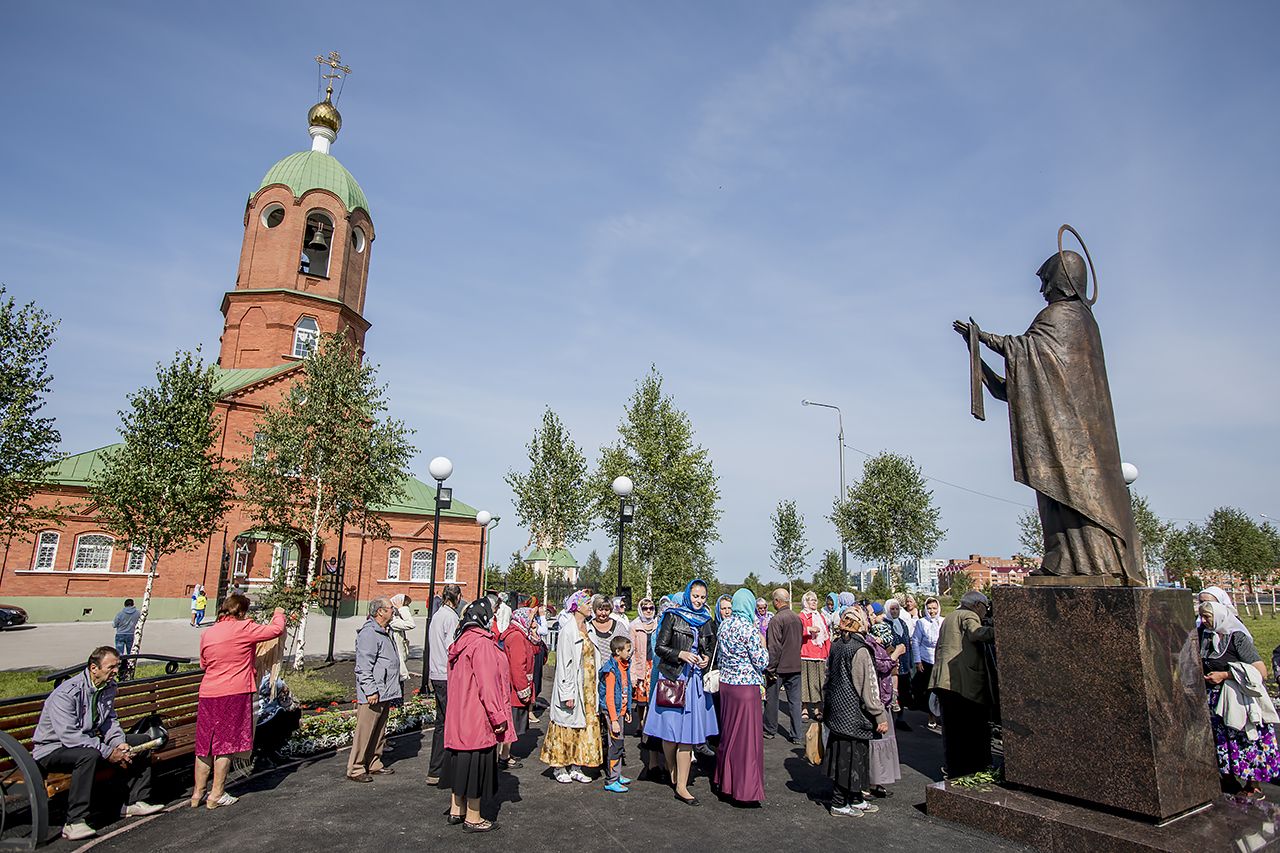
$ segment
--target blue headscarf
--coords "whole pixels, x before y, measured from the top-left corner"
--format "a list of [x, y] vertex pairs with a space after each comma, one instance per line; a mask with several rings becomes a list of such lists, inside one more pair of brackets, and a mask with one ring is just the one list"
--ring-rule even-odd
[[699, 609], [694, 609], [692, 605], [691, 591], [694, 585], [702, 585], [704, 589], [708, 586], [704, 580], [695, 578], [688, 583], [677, 605], [670, 611], [680, 616], [692, 627], [696, 629], [707, 623], [712, 618], [712, 614], [705, 604]]
[[720, 602], [724, 601], [728, 601], [732, 604], [732, 596], [728, 594], [723, 594], [717, 599], [714, 611], [714, 619], [718, 626], [720, 624], [725, 620], [720, 611]]
[[838, 598], [838, 609], [842, 612], [847, 607], [854, 606], [856, 603], [856, 598], [853, 592], [840, 592]]
[[754, 625], [756, 618], [756, 596], [749, 590], [744, 588], [736, 591], [731, 599], [732, 611], [733, 615], [744, 620], [749, 625]]

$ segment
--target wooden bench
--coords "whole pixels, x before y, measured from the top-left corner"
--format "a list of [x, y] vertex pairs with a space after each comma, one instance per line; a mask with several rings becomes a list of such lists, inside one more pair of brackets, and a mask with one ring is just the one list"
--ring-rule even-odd
[[[116, 690], [115, 707], [118, 720], [126, 732], [139, 721], [152, 714], [158, 714], [169, 732], [169, 741], [164, 747], [151, 753], [152, 763], [160, 763], [194, 753], [198, 691], [204, 672], [197, 670], [121, 683]], [[30, 753], [32, 739], [46, 695], [0, 700], [0, 731], [10, 736], [24, 754], [15, 754], [14, 744], [0, 742], [6, 748], [0, 758], [0, 787], [7, 793], [12, 785], [25, 784], [35, 765]], [[47, 831], [47, 801], [70, 788], [71, 775], [64, 773], [49, 773], [42, 786], [31, 785], [33, 838], [42, 839]]]

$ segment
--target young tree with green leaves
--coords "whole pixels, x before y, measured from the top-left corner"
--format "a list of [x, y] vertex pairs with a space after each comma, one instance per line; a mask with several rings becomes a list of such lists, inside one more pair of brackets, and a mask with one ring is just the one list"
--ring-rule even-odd
[[960, 599], [967, 593], [975, 588], [973, 579], [969, 573], [961, 571], [955, 573], [952, 577], [951, 583], [947, 591], [947, 595], [951, 598], [956, 606], [958, 606]]
[[536, 575], [519, 551], [514, 551], [511, 556], [507, 568], [503, 574], [508, 591], [516, 591], [531, 595], [537, 590], [539, 582]]
[[[1219, 507], [1213, 511], [1203, 525], [1200, 543], [1200, 563], [1206, 570], [1237, 576], [1246, 584], [1247, 591], [1255, 593], [1258, 582], [1269, 577], [1274, 567], [1276, 556], [1268, 537], [1251, 517], [1235, 507]], [[1250, 613], [1247, 593], [1244, 597], [1246, 613]], [[1261, 616], [1260, 603], [1258, 607]]]
[[[1019, 539], [1022, 555], [1026, 557], [1043, 558], [1044, 552], [1043, 528], [1037, 510], [1026, 510], [1018, 517]], [[1025, 564], [1034, 565], [1034, 562], [1027, 560]]]
[[792, 594], [794, 581], [800, 578], [811, 552], [807, 545], [803, 515], [798, 512], [795, 500], [781, 500], [771, 516], [773, 527], [774, 546], [771, 555], [771, 565], [780, 572], [788, 580], [788, 592]]
[[7, 542], [14, 536], [27, 537], [47, 524], [60, 524], [61, 507], [35, 507], [30, 502], [51, 465], [57, 460], [60, 436], [51, 417], [43, 417], [39, 414], [46, 404], [53, 378], [48, 369], [48, 353], [53, 344], [58, 323], [32, 302], [21, 306], [0, 286], [0, 536]]
[[888, 583], [892, 589], [901, 586], [899, 562], [906, 557], [922, 558], [937, 546], [945, 532], [938, 525], [940, 512], [933, 502], [932, 492], [926, 488], [922, 471], [910, 457], [883, 452], [866, 460], [861, 478], [850, 487], [845, 499], [834, 503], [832, 519], [852, 553], [861, 559], [875, 561], [889, 577]]
[[215, 418], [214, 367], [201, 365], [197, 354], [180, 351], [168, 365], [158, 365], [156, 383], [128, 396], [129, 408], [120, 412], [122, 444], [105, 453], [101, 470], [96, 473], [89, 487], [103, 527], [128, 543], [129, 550], [144, 549], [145, 585], [133, 642], [133, 653], [140, 653], [154, 582], [165, 557], [203, 542], [214, 533], [233, 495], [233, 477], [216, 451], [220, 430]]
[[[591, 499], [588, 489], [588, 466], [584, 455], [554, 411], [548, 406], [544, 412], [541, 425], [527, 445], [529, 469], [526, 475], [510, 470], [504, 480], [513, 489], [517, 519], [529, 530], [529, 542], [548, 556], [563, 548], [569, 548], [586, 538], [591, 526]], [[550, 560], [543, 578], [543, 598], [546, 599], [550, 576]]]
[[1188, 524], [1181, 528], [1171, 525], [1165, 540], [1163, 549], [1164, 571], [1169, 580], [1177, 582], [1191, 589], [1199, 589], [1203, 586], [1200, 559], [1202, 532], [1196, 524]]
[[843, 567], [839, 553], [834, 550], [826, 550], [823, 554], [813, 581], [814, 587], [821, 599], [831, 592], [838, 593], [849, 590], [849, 578]]
[[743, 587], [749, 589], [757, 598], [762, 597], [763, 592], [765, 587], [763, 582], [755, 572], [749, 572], [743, 582]]
[[251, 457], [242, 461], [239, 471], [247, 508], [258, 525], [268, 533], [291, 540], [301, 534], [309, 542], [305, 586], [294, 647], [294, 670], [301, 670], [304, 661], [306, 622], [311, 603], [321, 536], [327, 531], [336, 536], [339, 519], [345, 515], [346, 524], [375, 539], [389, 539], [390, 529], [375, 508], [397, 501], [404, 493], [407, 468], [416, 449], [407, 441], [411, 431], [400, 421], [386, 417], [385, 387], [378, 384], [374, 366], [364, 363], [341, 335], [326, 333], [304, 362], [304, 371], [278, 404], [264, 406], [254, 435], [243, 436], [255, 445]]
[[874, 574], [865, 591], [866, 597], [873, 601], [884, 601], [893, 595], [893, 590], [890, 584], [887, 572], [883, 570], [877, 570]]
[[718, 479], [707, 450], [695, 443], [691, 420], [663, 390], [663, 377], [653, 366], [637, 384], [619, 425], [619, 442], [602, 449], [594, 484], [596, 516], [602, 530], [616, 532], [618, 500], [610, 488], [615, 477], [624, 475], [633, 479], [635, 514], [626, 531], [628, 564], [623, 567], [629, 586], [643, 588], [647, 597], [679, 590], [695, 575], [714, 582], [714, 569], [707, 547], [720, 539], [716, 528], [720, 517]]
[[[582, 588], [589, 588], [597, 592], [601, 590], [604, 579], [604, 565], [597, 551], [593, 549], [579, 568], [577, 585]], [[610, 558], [616, 572], [616, 553]]]

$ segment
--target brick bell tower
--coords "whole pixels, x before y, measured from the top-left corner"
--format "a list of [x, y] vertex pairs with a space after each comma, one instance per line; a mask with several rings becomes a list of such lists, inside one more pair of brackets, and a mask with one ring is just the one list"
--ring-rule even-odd
[[312, 149], [289, 155], [272, 166], [247, 202], [244, 220], [245, 231], [235, 287], [222, 300], [221, 310], [225, 320], [218, 365], [223, 369], [266, 368], [305, 358], [323, 333], [341, 332], [362, 356], [369, 323], [363, 317], [370, 253], [375, 234], [367, 200], [357, 181], [329, 151], [342, 125], [341, 116], [333, 102], [333, 81], [349, 71], [336, 53], [316, 60], [331, 67], [325, 99], [309, 109], [308, 120]]

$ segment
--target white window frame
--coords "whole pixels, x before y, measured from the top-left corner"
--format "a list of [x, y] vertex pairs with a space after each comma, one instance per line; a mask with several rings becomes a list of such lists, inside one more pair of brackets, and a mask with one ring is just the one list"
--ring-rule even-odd
[[[60, 535], [57, 531], [48, 530], [39, 532], [37, 538], [37, 546], [33, 562], [33, 570], [42, 571], [52, 571], [56, 569], [57, 554], [60, 543]], [[42, 556], [48, 552], [47, 564], [42, 565]], [[48, 546], [52, 547], [46, 552]]]
[[[434, 562], [432, 553], [430, 549], [417, 549], [411, 553], [410, 575], [409, 579], [413, 581], [430, 581], [434, 566]], [[425, 561], [425, 566], [419, 564], [420, 559]], [[423, 569], [419, 577], [419, 568]], [[420, 555], [426, 555], [421, 559]]]
[[[77, 536], [72, 569], [74, 571], [101, 573], [109, 572], [114, 552], [115, 539], [108, 534], [100, 533], [87, 533]], [[90, 566], [82, 565], [82, 548], [102, 548], [102, 544], [97, 544], [86, 546], [84, 541], [91, 538], [103, 540], [111, 544], [106, 545], [106, 557], [101, 566], [96, 565]]]
[[129, 546], [126, 562], [126, 572], [133, 573], [141, 573], [145, 571], [146, 565], [147, 548], [145, 544], [140, 543], [136, 543]]
[[252, 543], [248, 539], [243, 539], [236, 543], [233, 567], [233, 578], [248, 577], [248, 566], [249, 560], [252, 550]]
[[444, 581], [447, 583], [453, 583], [457, 581], [457, 574], [459, 558], [459, 552], [455, 550], [450, 550], [446, 552], [446, 560]]
[[[294, 328], [295, 332], [292, 351], [292, 355], [297, 358], [306, 358], [315, 348], [318, 344], [320, 335], [319, 325], [317, 319], [309, 315], [303, 315], [295, 324]], [[314, 328], [303, 328], [303, 324], [309, 321]]]
[[393, 547], [388, 550], [387, 563], [387, 571], [386, 578], [389, 580], [400, 580], [400, 569], [402, 553], [401, 549], [397, 547]]

